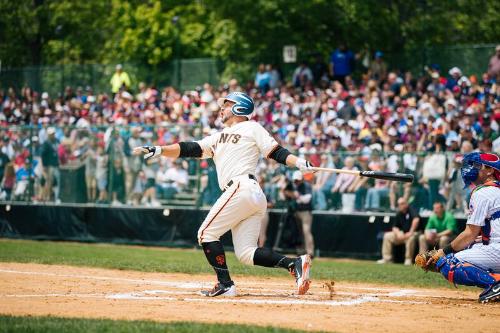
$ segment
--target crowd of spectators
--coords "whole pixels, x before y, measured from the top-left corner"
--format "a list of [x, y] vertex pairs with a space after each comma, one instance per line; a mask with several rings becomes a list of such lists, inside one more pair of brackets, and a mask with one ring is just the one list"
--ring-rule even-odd
[[[489, 68], [479, 77], [462, 72], [460, 68], [443, 68], [432, 64], [420, 75], [394, 70], [385, 62], [383, 52], [376, 52], [359, 77], [351, 76], [358, 56], [343, 46], [333, 52], [327, 63], [318, 55], [312, 63], [302, 62], [294, 72], [290, 82], [284, 81], [277, 66], [261, 64], [253, 82], [241, 83], [234, 79], [221, 86], [213, 86], [207, 83], [193, 90], [181, 92], [172, 87], [160, 87], [139, 83], [135, 88], [120, 65], [111, 82], [112, 92], [94, 92], [92, 87], [67, 87], [62, 95], [54, 96], [25, 87], [18, 91], [12, 88], [0, 91], [0, 170], [2, 199], [53, 201], [60, 200], [61, 169], [75, 165], [85, 164], [86, 193], [88, 202], [159, 205], [161, 200], [174, 197], [176, 193], [191, 190], [190, 177], [202, 172], [200, 204], [211, 204], [218, 192], [213, 183], [214, 171], [210, 162], [164, 160], [149, 165], [131, 154], [131, 148], [145, 144], [163, 144], [199, 138], [221, 128], [216, 100], [231, 91], [245, 91], [256, 101], [254, 119], [267, 128], [284, 147], [308, 158], [314, 165], [351, 169], [399, 171], [415, 174], [417, 181], [413, 185], [330, 174], [305, 175], [313, 188], [313, 205], [315, 209], [373, 210], [397, 210], [396, 198], [402, 197], [418, 210], [431, 209], [434, 201], [444, 202], [448, 210], [464, 210], [466, 194], [458, 172], [461, 154], [475, 150], [500, 152], [499, 126], [500, 122], [500, 46], [491, 58]], [[283, 200], [282, 190], [292, 173], [271, 160], [262, 160], [258, 168], [258, 176], [264, 179], [265, 191], [276, 204]]]

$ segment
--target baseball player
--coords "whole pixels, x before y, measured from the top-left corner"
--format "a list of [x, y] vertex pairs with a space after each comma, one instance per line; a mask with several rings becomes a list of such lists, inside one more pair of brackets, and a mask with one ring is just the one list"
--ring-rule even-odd
[[233, 92], [217, 101], [221, 109], [219, 115], [224, 125], [224, 129], [199, 141], [185, 142], [164, 146], [153, 146], [135, 147], [134, 152], [138, 154], [145, 153], [144, 158], [149, 159], [161, 156], [173, 158], [181, 157], [204, 158], [212, 158], [216, 166], [219, 185], [223, 192], [209, 212], [198, 231], [198, 241], [202, 248], [210, 265], [214, 268], [218, 281], [212, 290], [201, 292], [206, 296], [236, 296], [236, 288], [230, 276], [223, 247], [219, 237], [231, 229], [235, 254], [242, 263], [267, 267], [280, 267], [288, 270], [295, 277], [299, 296], [305, 294], [309, 288], [310, 278], [311, 256], [305, 255], [295, 258], [289, 258], [265, 248], [258, 248], [257, 243], [262, 220], [267, 207], [266, 198], [254, 175], [260, 155], [291, 167], [295, 167], [304, 172], [310, 171], [312, 167], [310, 162], [294, 155], [279, 145], [271, 135], [258, 123], [250, 119], [254, 109], [254, 102], [246, 93]]
[[469, 205], [469, 214], [465, 230], [460, 234], [447, 246], [442, 249], [431, 251], [423, 255], [417, 256], [416, 263], [426, 269], [432, 269], [439, 272], [452, 283], [485, 288], [479, 297], [479, 301], [484, 303], [500, 299], [500, 159], [496, 154], [474, 152], [464, 155], [461, 170], [462, 179], [467, 187], [471, 184], [476, 185], [471, 194]]

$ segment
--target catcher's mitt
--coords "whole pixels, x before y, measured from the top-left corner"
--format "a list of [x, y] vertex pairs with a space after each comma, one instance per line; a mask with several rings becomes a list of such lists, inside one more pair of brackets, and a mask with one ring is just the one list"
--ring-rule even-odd
[[442, 250], [430, 250], [425, 253], [421, 254], [418, 254], [415, 259], [415, 265], [421, 268], [426, 271], [429, 271], [438, 272], [438, 269], [436, 267], [436, 263], [444, 254]]

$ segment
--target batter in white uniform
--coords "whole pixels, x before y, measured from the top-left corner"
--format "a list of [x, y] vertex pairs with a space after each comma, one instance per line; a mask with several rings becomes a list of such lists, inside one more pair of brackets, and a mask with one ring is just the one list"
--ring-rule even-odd
[[257, 243], [262, 220], [267, 206], [266, 198], [254, 175], [260, 155], [273, 159], [290, 167], [296, 167], [303, 171], [310, 171], [312, 166], [309, 162], [292, 154], [278, 144], [260, 124], [250, 119], [254, 109], [254, 102], [246, 93], [234, 92], [218, 100], [221, 109], [220, 116], [225, 127], [222, 131], [195, 142], [186, 142], [165, 146], [147, 146], [134, 148], [134, 153], [144, 153], [145, 160], [162, 156], [174, 158], [181, 157], [212, 158], [216, 164], [219, 186], [224, 192], [211, 209], [198, 231], [198, 240], [203, 249], [207, 259], [216, 272], [218, 281], [212, 290], [201, 292], [206, 296], [236, 296], [236, 287], [231, 279], [227, 265], [224, 250], [219, 238], [231, 229], [235, 253], [238, 259], [245, 264], [269, 267], [280, 267], [288, 270], [296, 279], [298, 294], [306, 294], [310, 284], [309, 276], [311, 264], [310, 255], [304, 255], [297, 258], [291, 258], [281, 255], [266, 248], [258, 248]]

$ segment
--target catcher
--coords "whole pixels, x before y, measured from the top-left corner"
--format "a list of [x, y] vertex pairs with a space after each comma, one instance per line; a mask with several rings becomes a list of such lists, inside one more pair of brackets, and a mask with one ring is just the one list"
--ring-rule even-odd
[[425, 270], [439, 272], [452, 283], [470, 286], [477, 286], [484, 289], [479, 298], [479, 302], [484, 303], [500, 300], [500, 159], [496, 154], [474, 152], [464, 155], [462, 163], [461, 175], [466, 187], [472, 184], [476, 185], [469, 200], [469, 214], [465, 230], [461, 233], [447, 246], [442, 249], [429, 251], [423, 254], [419, 254], [415, 259], [415, 264]]

